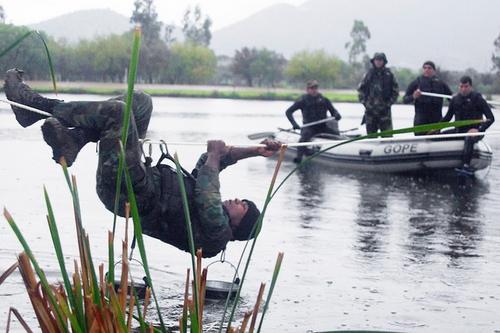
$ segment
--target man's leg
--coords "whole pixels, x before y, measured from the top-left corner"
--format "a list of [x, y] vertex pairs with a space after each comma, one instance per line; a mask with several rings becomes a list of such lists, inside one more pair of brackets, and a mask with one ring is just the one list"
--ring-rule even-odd
[[339, 126], [338, 121], [333, 119], [332, 119], [325, 124], [325, 132], [331, 134], [336, 135], [340, 135]]
[[[52, 118], [47, 120], [42, 127], [42, 131], [45, 141], [53, 148], [53, 158], [57, 163], [63, 155], [68, 166], [71, 166], [80, 150], [89, 142], [98, 142], [100, 135], [100, 130], [95, 128], [85, 128], [77, 127], [70, 129], [66, 127], [74, 127], [61, 119]], [[145, 138], [152, 111], [152, 101], [150, 96], [141, 92], [134, 92], [132, 102], [132, 111], [133, 117], [138, 125], [138, 133], [140, 138]], [[121, 101], [125, 100], [126, 96], [120, 96], [110, 100], [113, 101]], [[83, 104], [88, 102], [79, 102]]]
[[[106, 101], [102, 102], [80, 102], [62, 103], [55, 107], [53, 114], [57, 119], [67, 125], [100, 133], [99, 160], [97, 175], [97, 193], [107, 208], [112, 211], [114, 207], [114, 203], [120, 147], [121, 131], [123, 120], [123, 114], [125, 110], [125, 104], [120, 101]], [[140, 213], [144, 214], [151, 210], [155, 203], [155, 190], [151, 170], [147, 170], [141, 160], [141, 147], [134, 117], [131, 116], [127, 142], [125, 149], [125, 159], [132, 181]], [[122, 180], [122, 185], [119, 208], [122, 216], [124, 204], [127, 200], [126, 189]]]
[[[380, 131], [388, 131], [393, 129], [392, 120], [391, 111], [392, 110], [388, 109], [380, 116], [379, 121], [379, 125]], [[384, 135], [384, 137], [390, 137], [393, 135]]]
[[[312, 138], [315, 133], [315, 132], [312, 127], [306, 127], [301, 129], [301, 136], [299, 142], [308, 142]], [[295, 163], [300, 163], [303, 157], [307, 152], [307, 147], [297, 147], [297, 156], [294, 160]]]
[[[62, 102], [61, 100], [45, 98], [32, 90], [29, 86], [24, 83], [23, 78], [24, 71], [16, 68], [7, 71], [5, 79], [4, 88], [7, 99], [25, 105], [50, 113], [52, 113], [52, 109], [58, 104]], [[19, 124], [23, 127], [28, 127], [39, 120], [47, 118], [47, 116], [23, 109], [16, 106], [12, 106], [12, 109]]]
[[[428, 123], [426, 117], [426, 115], [422, 112], [415, 112], [414, 120], [413, 125], [416, 126], [422, 125]], [[425, 135], [428, 133], [426, 132], [416, 132], [413, 134], [417, 136], [421, 135]]]
[[472, 159], [474, 148], [474, 144], [482, 139], [482, 137], [476, 136], [475, 137], [469, 136], [470, 137], [465, 137], [464, 142], [464, 148], [462, 158], [463, 167], [466, 168], [470, 168], [470, 164]]
[[[147, 129], [150, 121], [153, 108], [151, 96], [143, 92], [138, 91], [134, 91], [132, 99], [132, 111], [134, 116], [139, 138], [144, 139], [146, 136]], [[126, 95], [121, 95], [109, 100], [116, 100], [126, 102]]]
[[374, 115], [366, 113], [365, 116], [365, 120], [366, 130], [367, 134], [376, 133], [378, 130], [378, 117]]

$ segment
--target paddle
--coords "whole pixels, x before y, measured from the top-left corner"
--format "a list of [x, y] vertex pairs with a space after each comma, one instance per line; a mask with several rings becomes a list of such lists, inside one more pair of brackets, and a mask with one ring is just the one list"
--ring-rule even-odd
[[[250, 134], [247, 137], [252, 140], [254, 140], [264, 138], [271, 136], [277, 132], [260, 132], [256, 133]], [[329, 117], [324, 119], [313, 122], [308, 123], [303, 125], [301, 128], [304, 128], [312, 126], [319, 124], [328, 122], [335, 119], [334, 117]], [[294, 129], [293, 128], [285, 129], [281, 129], [280, 127], [279, 131], [293, 131]], [[357, 129], [357, 128], [349, 130], [340, 132], [341, 133], [351, 131]]]
[[[434, 97], [451, 99], [454, 96], [448, 95], [435, 93], [425, 92], [422, 91], [421, 94], [425, 96]], [[492, 101], [488, 100], [486, 101], [488, 104], [495, 105], [500, 105], [500, 102], [496, 101]]]

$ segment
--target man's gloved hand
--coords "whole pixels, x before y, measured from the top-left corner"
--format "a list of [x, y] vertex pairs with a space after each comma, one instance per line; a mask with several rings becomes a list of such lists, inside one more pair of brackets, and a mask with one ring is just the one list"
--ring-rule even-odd
[[265, 146], [267, 147], [258, 147], [257, 149], [257, 153], [262, 156], [267, 157], [268, 157], [272, 156], [275, 152], [279, 150], [282, 145], [282, 143], [276, 140], [270, 139], [266, 139], [259, 143], [267, 145]]
[[335, 116], [335, 120], [338, 121], [339, 121], [343, 118], [342, 117], [339, 113], [339, 115]]
[[299, 130], [301, 128], [298, 124], [294, 124], [293, 127], [294, 130]]
[[215, 156], [219, 157], [219, 158], [227, 152], [227, 147], [224, 141], [220, 140], [211, 140], [207, 141], [207, 151], [209, 154], [213, 154]]

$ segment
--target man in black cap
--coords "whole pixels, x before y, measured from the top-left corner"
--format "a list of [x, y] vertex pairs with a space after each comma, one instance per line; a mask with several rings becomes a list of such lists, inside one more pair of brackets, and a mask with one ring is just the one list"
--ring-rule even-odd
[[[448, 85], [439, 78], [436, 74], [436, 67], [433, 61], [425, 61], [422, 67], [423, 73], [409, 85], [403, 98], [404, 103], [414, 103], [415, 111], [414, 126], [440, 122], [442, 116], [443, 98], [440, 98], [422, 95], [422, 92], [437, 93], [437, 94], [452, 95], [451, 90]], [[415, 135], [422, 135], [426, 134], [424, 131], [419, 133], [415, 133]]]
[[[306, 94], [302, 95], [296, 102], [286, 110], [286, 115], [293, 127], [293, 129], [301, 129], [301, 136], [299, 142], [308, 142], [316, 135], [320, 133], [325, 133], [335, 135], [339, 135], [338, 126], [337, 122], [342, 118], [329, 99], [323, 96], [318, 90], [319, 83], [315, 80], [309, 80], [306, 84]], [[293, 113], [299, 109], [302, 111], [303, 123], [305, 125], [309, 123], [323, 120], [327, 118], [327, 111], [329, 111], [331, 115], [335, 120], [329, 120], [330, 126], [328, 126], [326, 122], [311, 126], [301, 128], [294, 118]], [[304, 154], [308, 154], [308, 149], [305, 147], [298, 147], [297, 152], [297, 156], [294, 160], [295, 163], [300, 163]]]
[[399, 94], [399, 90], [397, 82], [392, 72], [386, 67], [387, 61], [385, 53], [375, 53], [371, 61], [372, 67], [365, 75], [358, 87], [359, 100], [365, 107], [365, 112], [363, 120], [366, 124], [367, 133], [375, 133], [379, 131], [392, 130], [392, 124], [391, 107], [396, 101]]
[[[74, 162], [80, 150], [86, 143], [99, 141], [99, 156], [96, 186], [97, 194], [108, 210], [114, 211], [115, 192], [120, 146], [121, 132], [125, 107], [124, 95], [110, 100], [94, 102], [67, 102], [46, 98], [33, 91], [22, 79], [23, 72], [17, 69], [7, 70], [4, 88], [7, 98], [12, 101], [39, 109], [51, 114], [51, 117], [42, 116], [12, 105], [17, 121], [25, 128], [46, 117], [42, 129], [44, 139], [53, 151], [53, 159], [60, 164], [63, 156], [69, 166]], [[245, 148], [229, 147], [221, 140], [213, 140], [207, 142], [207, 152], [201, 155], [192, 174], [184, 171], [182, 176], [186, 189], [195, 245], [196, 249], [201, 248], [205, 257], [211, 257], [224, 250], [228, 242], [234, 240], [246, 240], [253, 236], [251, 231], [260, 214], [255, 204], [251, 201], [238, 199], [222, 201], [220, 193], [219, 172], [242, 159], [254, 156], [270, 157], [279, 149], [280, 143], [270, 140], [262, 141], [267, 146], [258, 148]], [[145, 137], [152, 112], [152, 101], [149, 95], [135, 91], [132, 102], [132, 112], [125, 151], [125, 159], [132, 181], [144, 234], [154, 237], [185, 251], [189, 251], [189, 245], [182, 200], [177, 172], [169, 166], [159, 163], [154, 166], [141, 160], [142, 148], [139, 140]], [[119, 215], [124, 217], [124, 205], [128, 201], [126, 188], [122, 187], [119, 200]]]
[[[489, 106], [481, 94], [473, 90], [472, 79], [468, 76], [463, 76], [460, 80], [459, 89], [459, 93], [451, 99], [448, 110], [441, 122], [448, 122], [455, 116], [455, 121], [468, 120], [483, 120], [483, 123], [456, 128], [453, 132], [460, 133], [468, 133], [485, 132], [495, 120], [492, 112]], [[462, 158], [463, 168], [456, 170], [463, 173], [472, 175], [474, 171], [470, 164], [472, 159], [474, 144], [483, 138], [483, 136], [467, 136], [464, 141], [464, 148]]]

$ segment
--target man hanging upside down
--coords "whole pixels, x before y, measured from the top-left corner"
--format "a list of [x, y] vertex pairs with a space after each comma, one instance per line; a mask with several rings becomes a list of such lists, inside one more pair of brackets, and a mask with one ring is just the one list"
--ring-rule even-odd
[[[45, 119], [42, 129], [44, 139], [53, 151], [53, 159], [58, 163], [63, 156], [68, 166], [74, 162], [80, 150], [89, 142], [99, 142], [99, 158], [96, 179], [97, 194], [108, 210], [113, 211], [118, 164], [123, 113], [125, 109], [124, 96], [98, 102], [64, 102], [60, 100], [46, 98], [33, 91], [22, 79], [23, 71], [18, 69], [11, 69], [6, 72], [4, 88], [7, 98], [12, 101], [39, 109], [53, 115], [48, 117], [12, 106], [17, 121], [24, 127], [30, 126], [39, 120]], [[219, 177], [220, 171], [242, 159], [255, 156], [271, 157], [280, 147], [280, 143], [272, 140], [262, 141], [267, 147], [253, 148], [227, 147], [223, 141], [214, 140], [207, 143], [207, 152], [201, 155], [192, 173], [183, 175], [186, 188], [192, 224], [195, 248], [202, 248], [204, 257], [211, 257], [224, 250], [228, 242], [234, 240], [247, 240], [260, 213], [253, 201], [237, 199], [221, 201]], [[145, 138], [152, 111], [152, 101], [149, 95], [136, 91], [133, 96], [131, 117], [127, 143], [125, 149], [126, 161], [132, 180], [144, 234], [154, 237], [185, 251], [189, 251], [188, 240], [182, 201], [177, 174], [173, 169], [166, 165], [149, 166], [141, 161], [142, 150], [139, 140]], [[120, 196], [119, 215], [124, 216], [124, 205], [127, 200], [126, 190], [123, 186]]]

